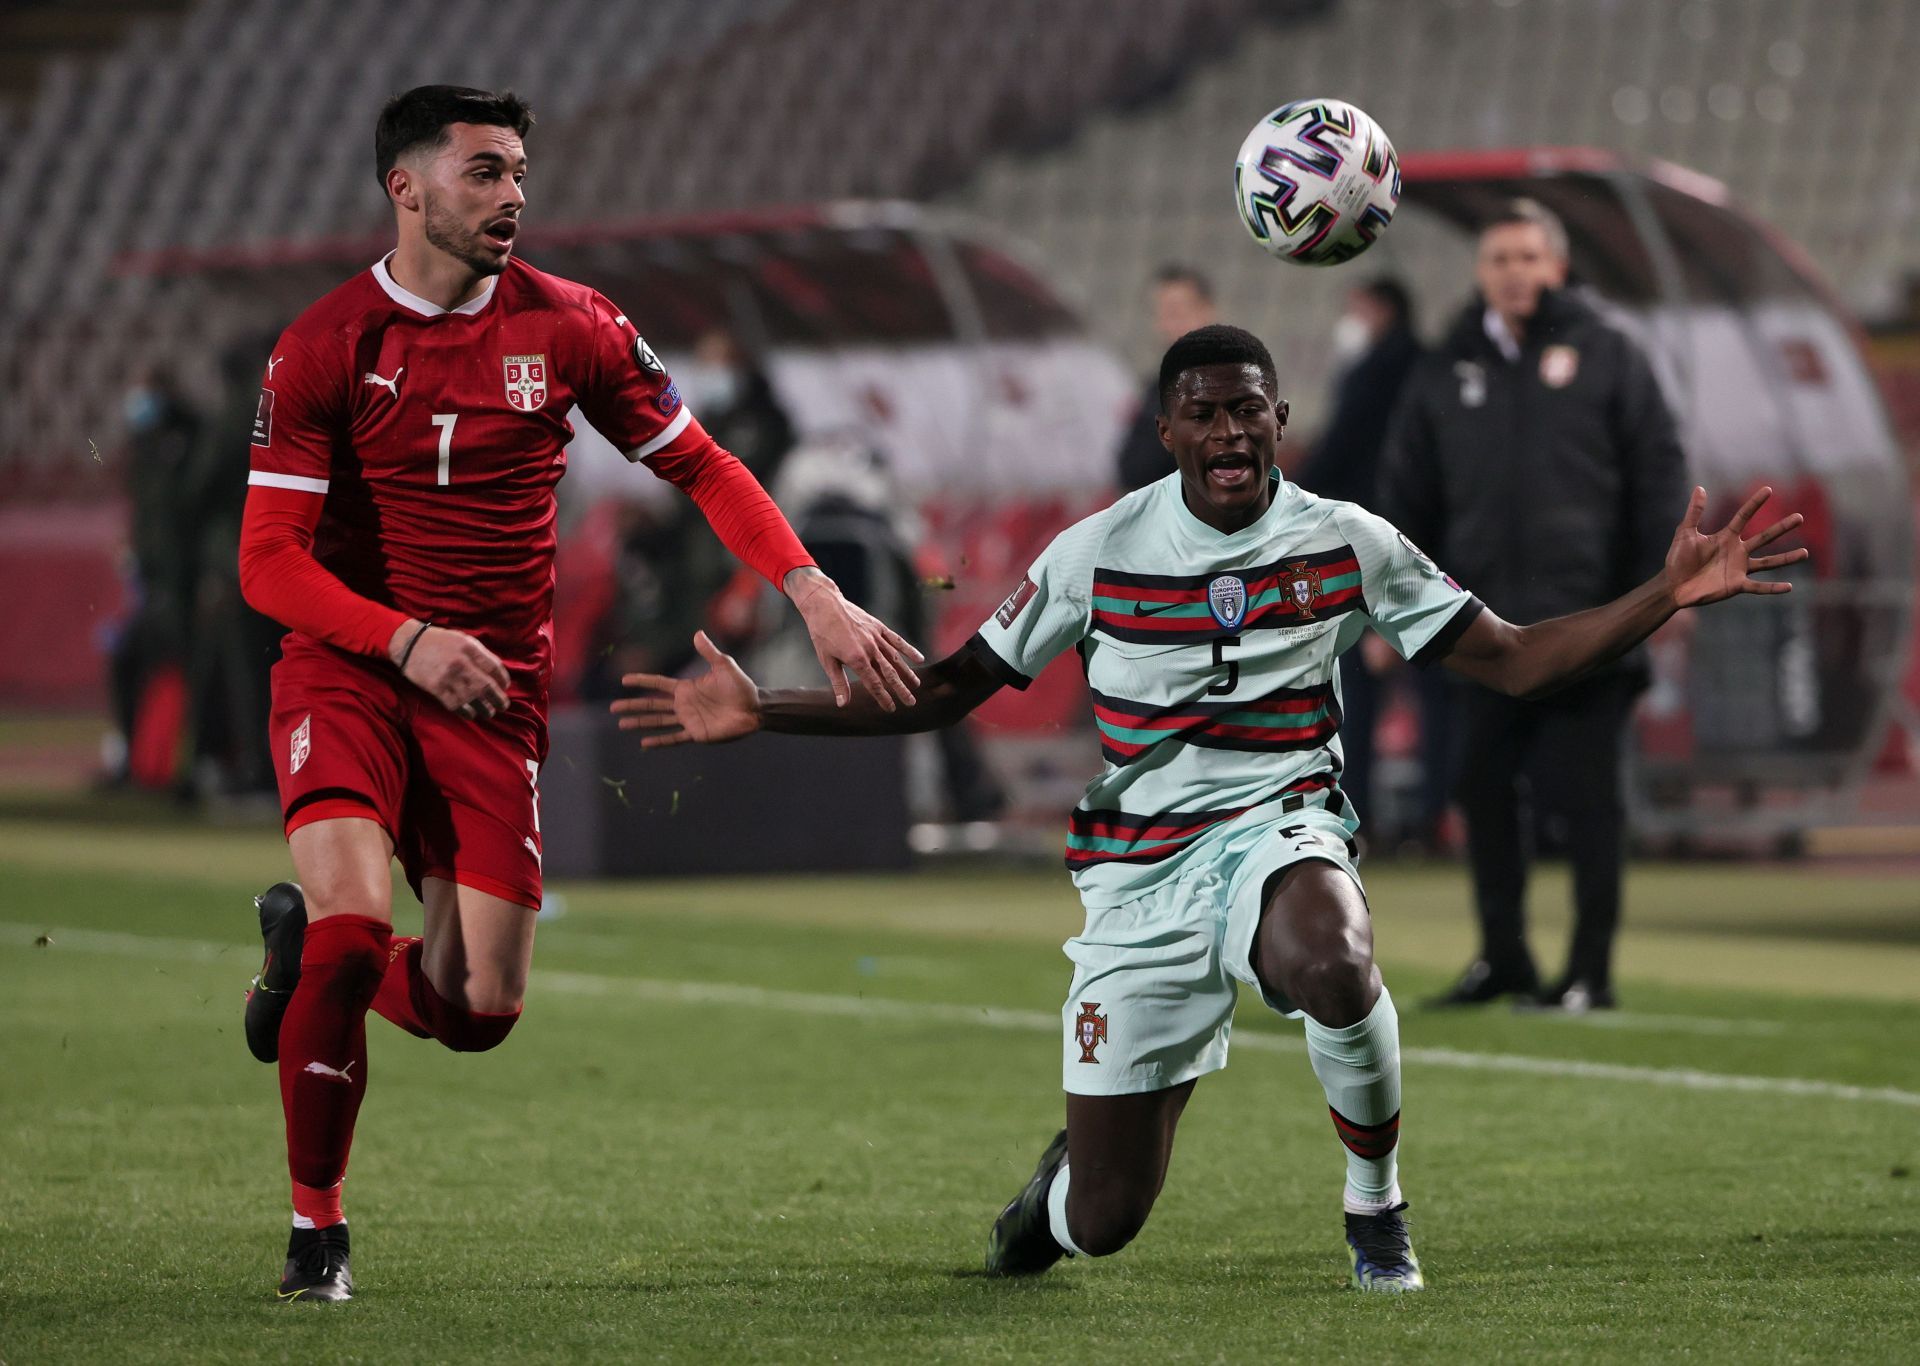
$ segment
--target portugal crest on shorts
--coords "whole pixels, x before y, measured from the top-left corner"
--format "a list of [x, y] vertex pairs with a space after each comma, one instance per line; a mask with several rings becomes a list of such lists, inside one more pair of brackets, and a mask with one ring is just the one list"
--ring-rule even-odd
[[1314, 618], [1314, 609], [1322, 594], [1322, 579], [1319, 571], [1302, 563], [1291, 567], [1283, 573], [1282, 582], [1288, 600], [1292, 605], [1297, 616], [1308, 619]]
[[547, 362], [544, 354], [503, 356], [506, 398], [510, 406], [519, 411], [532, 412], [543, 406], [547, 396]]
[[289, 775], [298, 773], [311, 754], [311, 717], [309, 713], [291, 735], [289, 759]]
[[1075, 1039], [1081, 1049], [1080, 1063], [1096, 1064], [1100, 1061], [1094, 1053], [1098, 1045], [1108, 1040], [1108, 1022], [1106, 1017], [1099, 1013], [1101, 1004], [1082, 1002], [1080, 1012], [1075, 1021]]
[[1208, 584], [1208, 601], [1213, 617], [1220, 626], [1230, 631], [1238, 628], [1245, 616], [1247, 604], [1247, 590], [1243, 579], [1233, 575], [1219, 575]]

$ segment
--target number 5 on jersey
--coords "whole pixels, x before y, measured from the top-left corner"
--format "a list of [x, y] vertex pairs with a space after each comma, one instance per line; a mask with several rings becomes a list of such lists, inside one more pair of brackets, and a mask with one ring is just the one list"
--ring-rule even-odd
[[432, 425], [439, 429], [437, 474], [436, 485], [441, 486], [450, 485], [451, 445], [458, 414], [436, 414], [431, 417]]

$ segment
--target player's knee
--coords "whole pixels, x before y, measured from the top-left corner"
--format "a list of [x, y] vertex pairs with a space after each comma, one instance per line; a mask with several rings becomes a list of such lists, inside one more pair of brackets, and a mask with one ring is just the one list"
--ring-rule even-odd
[[[1094, 1198], [1084, 1201], [1070, 1199], [1068, 1215], [1069, 1230], [1077, 1246], [1087, 1255], [1097, 1257], [1115, 1254], [1129, 1244], [1145, 1226], [1154, 1202], [1153, 1193], [1121, 1188], [1094, 1192]], [[1071, 1195], [1079, 1195], [1077, 1179]]]
[[391, 917], [391, 890], [386, 884], [357, 879], [335, 879], [317, 883], [303, 883], [302, 892], [310, 924], [338, 915], [349, 915], [389, 921]]
[[522, 1008], [525, 986], [525, 981], [474, 973], [466, 982], [462, 994], [462, 1003], [467, 1011], [483, 1015], [503, 1015], [516, 1014]]
[[517, 1005], [511, 1011], [486, 1013], [460, 1009], [448, 1012], [448, 1016], [435, 1036], [451, 1051], [473, 1053], [489, 1051], [502, 1043], [518, 1021], [521, 1012]]
[[1344, 944], [1297, 965], [1289, 972], [1285, 989], [1287, 997], [1315, 1021], [1332, 1028], [1344, 1027], [1365, 1018], [1379, 992], [1379, 977], [1370, 952], [1358, 944]]

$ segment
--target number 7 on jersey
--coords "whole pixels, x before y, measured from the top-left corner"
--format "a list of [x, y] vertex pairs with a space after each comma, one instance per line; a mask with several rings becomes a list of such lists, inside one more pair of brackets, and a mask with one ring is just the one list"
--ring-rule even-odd
[[446, 486], [450, 484], [451, 445], [458, 414], [435, 414], [431, 419], [433, 425], [439, 429], [437, 477], [436, 482], [437, 486]]

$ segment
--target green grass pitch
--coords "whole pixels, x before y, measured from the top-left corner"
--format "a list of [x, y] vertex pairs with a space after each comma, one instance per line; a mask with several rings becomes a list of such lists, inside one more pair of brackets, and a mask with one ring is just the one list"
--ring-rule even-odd
[[[887, 879], [776, 879], [566, 887], [570, 913], [541, 927], [527, 1018], [498, 1053], [457, 1057], [372, 1019], [372, 1083], [347, 1184], [360, 1297], [337, 1308], [274, 1303], [287, 1214], [275, 1074], [244, 1053], [240, 994], [258, 959], [248, 895], [286, 871], [281, 843], [262, 833], [122, 829], [16, 819], [0, 833], [0, 1361], [1059, 1361], [1912, 1361], [1920, 1347], [1920, 901], [1912, 877], [1779, 868], [1637, 868], [1630, 878], [1622, 1014], [1603, 1023], [1416, 1010], [1468, 951], [1463, 873], [1450, 867], [1370, 869], [1381, 961], [1401, 1003], [1407, 1066], [1402, 1170], [1431, 1291], [1399, 1300], [1348, 1291], [1338, 1205], [1342, 1161], [1296, 1029], [1244, 1003], [1229, 1070], [1202, 1083], [1184, 1122], [1166, 1194], [1142, 1238], [1120, 1256], [1009, 1285], [977, 1275], [988, 1225], [1061, 1119], [1054, 1021], [1077, 907], [1062, 872], [953, 872]], [[1536, 888], [1544, 944], [1563, 933], [1564, 880], [1549, 871]]]

